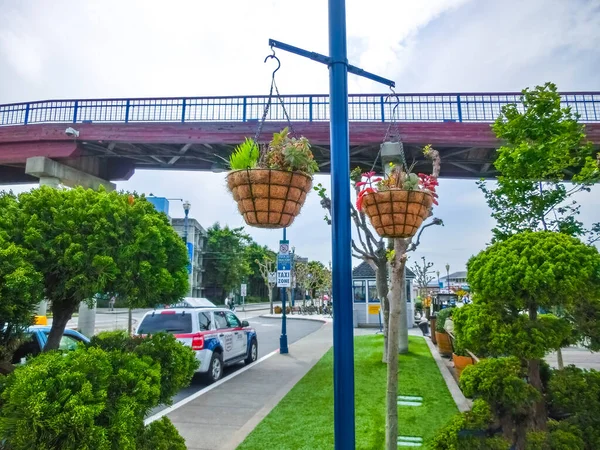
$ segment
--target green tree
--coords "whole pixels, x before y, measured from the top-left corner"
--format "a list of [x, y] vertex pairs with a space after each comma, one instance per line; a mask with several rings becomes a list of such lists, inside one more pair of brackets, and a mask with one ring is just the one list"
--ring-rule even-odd
[[82, 301], [92, 304], [94, 295], [114, 293], [125, 299], [130, 307], [153, 306], [157, 304], [174, 302], [187, 292], [187, 252], [181, 240], [170, 225], [165, 215], [156, 211], [154, 207], [143, 198], [128, 194], [82, 189], [56, 189], [43, 187], [19, 195], [17, 220], [12, 223], [4, 222], [4, 231], [12, 242], [23, 247], [30, 252], [32, 266], [43, 275], [44, 295], [52, 304], [53, 320], [45, 350], [57, 349], [65, 326]]
[[[473, 304], [457, 310], [453, 315], [457, 344], [482, 356], [515, 356], [524, 367], [529, 383], [540, 395], [524, 418], [514, 423], [512, 428], [507, 427], [508, 438], [517, 443], [517, 448], [523, 448], [527, 430], [545, 431], [548, 418], [543, 396], [545, 390], [542, 375], [542, 358], [549, 352], [558, 348], [564, 341], [575, 337], [583, 343], [591, 343], [585, 336], [590, 329], [581, 327], [577, 316], [572, 314], [582, 300], [600, 307], [600, 256], [597, 249], [563, 233], [544, 231], [534, 232], [526, 231], [494, 244], [468, 261], [468, 281], [475, 294]], [[565, 312], [564, 317], [542, 314], [538, 311], [561, 307]], [[480, 389], [472, 388], [474, 395], [482, 393]], [[600, 321], [595, 321], [596, 334]]]
[[[600, 180], [600, 159], [594, 159], [593, 144], [585, 139], [585, 127], [578, 122], [579, 115], [572, 112], [570, 107], [561, 107], [561, 98], [554, 84], [547, 83], [532, 90], [526, 89], [522, 91], [522, 103], [505, 106], [492, 128], [498, 138], [505, 142], [498, 150], [494, 166], [500, 173], [496, 188], [490, 189], [484, 181], [478, 183], [498, 224], [493, 230], [494, 240], [503, 240], [520, 231], [531, 230], [545, 230], [558, 231], [573, 236], [587, 236], [589, 244], [600, 239], [600, 221], [587, 230], [577, 218], [581, 206], [571, 197], [580, 192], [590, 190], [590, 186]], [[570, 178], [573, 182], [567, 186], [564, 182]]]
[[249, 290], [248, 291], [248, 295], [257, 295], [261, 297], [269, 297], [268, 287], [265, 284], [259, 262], [271, 261], [275, 261], [276, 257], [276, 254], [266, 246], [262, 246], [253, 241], [245, 248], [245, 258], [248, 264], [248, 271], [247, 282]]
[[11, 372], [14, 368], [11, 363], [12, 355], [21, 342], [25, 328], [32, 324], [34, 320], [34, 312], [36, 307], [43, 295], [41, 274], [35, 270], [30, 262], [30, 256], [26, 250], [7, 241], [0, 234], [0, 373], [5, 374]]
[[235, 228], [223, 227], [217, 222], [207, 230], [206, 282], [207, 287], [211, 287], [216, 294], [218, 302], [222, 301], [228, 293], [237, 288], [250, 272], [250, 265], [245, 250], [247, 245], [252, 242], [250, 236], [246, 234], [243, 227]]

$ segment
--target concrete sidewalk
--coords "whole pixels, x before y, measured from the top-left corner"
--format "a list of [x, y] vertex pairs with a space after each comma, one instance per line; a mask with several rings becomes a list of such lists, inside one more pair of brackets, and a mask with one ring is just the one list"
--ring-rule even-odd
[[218, 386], [167, 415], [185, 439], [189, 450], [234, 450], [245, 438], [294, 386], [320, 359], [332, 345], [332, 325], [328, 323], [315, 332], [289, 346], [289, 354], [283, 355], [278, 353], [263, 361], [256, 364], [246, 371]]

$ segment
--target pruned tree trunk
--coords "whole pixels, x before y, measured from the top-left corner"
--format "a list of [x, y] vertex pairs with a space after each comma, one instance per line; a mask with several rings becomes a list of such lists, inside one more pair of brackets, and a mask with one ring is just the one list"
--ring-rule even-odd
[[52, 325], [48, 336], [44, 351], [48, 351], [58, 349], [65, 329], [68, 322], [72, 316], [72, 311], [61, 310], [57, 308], [55, 309], [53, 304], [53, 310], [52, 308], [53, 316]]
[[15, 368], [15, 367], [11, 362], [7, 361], [0, 361], [0, 375], [7, 375], [13, 372]]
[[406, 295], [406, 290], [405, 265], [404, 263], [399, 282], [399, 288], [400, 294], [399, 299], [400, 313], [399, 334], [398, 339], [399, 343], [398, 354], [407, 354], [409, 349], [408, 338], [408, 315]]
[[563, 359], [562, 350], [563, 349], [559, 348], [557, 350], [557, 361], [558, 369], [560, 370], [564, 369], [564, 363]]
[[389, 317], [390, 313], [388, 295], [389, 291], [388, 284], [388, 266], [386, 258], [380, 259], [377, 260], [375, 269], [377, 293], [381, 303], [383, 322], [384, 349], [382, 358], [382, 362], [387, 363], [388, 361], [388, 331]]
[[268, 294], [268, 295], [270, 306], [270, 314], [274, 314], [273, 296], [272, 289], [269, 285]]
[[398, 359], [400, 322], [404, 319], [401, 314], [402, 282], [406, 261], [407, 240], [401, 239], [394, 239], [394, 248], [395, 254], [391, 264], [391, 276], [392, 280], [391, 287], [388, 298], [389, 298], [390, 309], [388, 331], [388, 353], [387, 376], [386, 411], [385, 450], [397, 450], [398, 428], [398, 411], [397, 407], [398, 385]]

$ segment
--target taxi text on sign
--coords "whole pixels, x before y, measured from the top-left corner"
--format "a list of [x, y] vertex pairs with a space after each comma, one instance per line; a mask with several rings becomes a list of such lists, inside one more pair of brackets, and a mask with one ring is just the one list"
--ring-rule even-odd
[[278, 256], [277, 261], [277, 287], [291, 287], [291, 256], [289, 250], [289, 241], [285, 240], [281, 240], [280, 243]]

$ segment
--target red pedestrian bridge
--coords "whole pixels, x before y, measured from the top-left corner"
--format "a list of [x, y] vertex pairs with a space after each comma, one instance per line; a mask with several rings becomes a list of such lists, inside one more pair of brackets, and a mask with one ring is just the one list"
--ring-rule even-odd
[[[106, 180], [127, 180], [137, 169], [222, 171], [227, 169], [226, 161], [233, 148], [245, 138], [254, 136], [269, 97], [263, 96], [148, 98], [126, 99], [55, 100], [0, 105], [0, 184], [37, 182], [37, 178], [25, 172], [28, 158], [42, 156]], [[377, 159], [379, 147], [390, 127], [397, 122], [408, 161], [416, 160], [418, 170], [429, 168], [420, 151], [424, 145], [431, 144], [440, 151], [443, 161], [441, 176], [449, 178], [492, 178], [495, 174], [492, 164], [499, 144], [490, 127], [504, 106], [511, 103], [520, 104], [521, 93], [461, 93], [457, 94], [398, 94], [397, 99], [386, 94], [349, 95], [351, 167], [370, 168], [376, 162], [381, 168], [381, 158]], [[329, 97], [325, 95], [292, 95], [281, 97], [296, 134], [306, 136], [311, 142], [321, 172], [328, 173], [330, 169]], [[587, 138], [596, 144], [600, 144], [600, 92], [566, 92], [561, 94], [563, 104], [580, 115], [580, 121], [586, 124]], [[286, 125], [284, 110], [278, 100], [274, 99], [264, 126], [261, 140], [267, 141], [271, 135]]]

